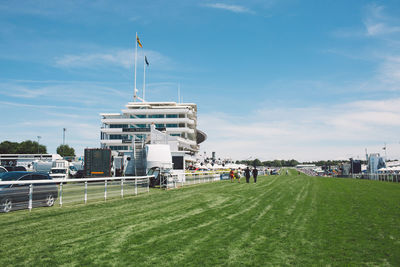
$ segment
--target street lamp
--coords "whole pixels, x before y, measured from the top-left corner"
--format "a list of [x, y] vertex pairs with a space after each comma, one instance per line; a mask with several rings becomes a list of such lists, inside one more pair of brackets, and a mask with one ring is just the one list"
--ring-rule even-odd
[[38, 147], [37, 152], [39, 155], [39, 149], [40, 145], [39, 147], [39, 141], [41, 138], [41, 136], [37, 136], [38, 142]]
[[65, 145], [65, 136], [66, 128], [63, 128], [63, 145]]

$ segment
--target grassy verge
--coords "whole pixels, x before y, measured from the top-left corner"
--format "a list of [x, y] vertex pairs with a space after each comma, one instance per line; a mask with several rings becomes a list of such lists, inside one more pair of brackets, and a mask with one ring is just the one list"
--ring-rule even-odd
[[246, 265], [250, 266], [269, 265], [387, 265], [400, 266], [400, 260], [400, 184], [371, 181], [310, 177], [294, 174], [289, 175], [260, 177], [257, 184], [235, 183], [228, 181], [197, 185], [169, 191], [153, 191], [149, 194], [80, 206], [45, 208], [34, 209], [32, 213], [21, 211], [0, 215], [0, 231], [2, 239], [0, 243], [0, 265], [135, 265]]

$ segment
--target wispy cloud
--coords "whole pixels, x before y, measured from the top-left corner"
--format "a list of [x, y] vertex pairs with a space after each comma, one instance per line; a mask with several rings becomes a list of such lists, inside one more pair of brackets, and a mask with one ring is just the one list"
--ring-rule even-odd
[[204, 6], [212, 8], [225, 10], [230, 11], [236, 13], [248, 13], [252, 14], [256, 13], [252, 10], [246, 7], [238, 5], [234, 5], [221, 3], [208, 3], [210, 4], [205, 4]]
[[305, 108], [269, 108], [252, 111], [249, 115], [241, 117], [233, 117], [223, 113], [202, 115], [199, 119], [199, 128], [203, 130], [208, 134], [209, 138], [201, 148], [209, 152], [216, 151], [224, 156], [231, 156], [238, 159], [253, 156], [257, 156], [266, 159], [282, 158], [287, 159], [294, 158], [304, 161], [322, 159], [336, 159], [351, 156], [355, 157], [363, 155], [364, 148], [368, 148], [370, 152], [382, 152], [381, 147], [384, 142], [391, 143], [389, 157], [400, 156], [400, 147], [397, 133], [400, 129], [400, 98], [395, 99], [358, 101], [328, 106], [312, 106]]
[[[362, 21], [363, 28], [356, 28], [338, 29], [332, 34], [336, 37], [343, 38], [358, 38], [358, 40], [364, 41], [365, 45], [357, 48], [357, 50], [353, 49], [349, 49], [345, 50], [336, 48], [325, 49], [324, 52], [331, 53], [349, 58], [355, 60], [369, 61], [376, 65], [374, 73], [365, 79], [365, 84], [359, 88], [369, 91], [384, 91], [389, 92], [400, 91], [400, 56], [398, 48], [400, 41], [400, 18], [390, 15], [390, 10], [387, 10], [383, 5], [371, 4], [364, 7], [364, 15]], [[370, 43], [372, 38], [375, 43]]]
[[[55, 66], [65, 68], [109, 68], [110, 66], [119, 67], [123, 68], [128, 69], [132, 67], [134, 63], [134, 51], [131, 49], [118, 49], [110, 51], [102, 53], [72, 54], [64, 55], [60, 57], [55, 58]], [[141, 50], [141, 48], [138, 52], [138, 62], [143, 62], [144, 56], [145, 54], [153, 67], [164, 69], [168, 69], [173, 66], [173, 62], [167, 57], [156, 51], [148, 50]]]
[[379, 70], [379, 78], [384, 82], [391, 85], [399, 90], [400, 90], [400, 56], [387, 56], [389, 57], [385, 57], [383, 63], [380, 65]]
[[[120, 84], [112, 85], [100, 85], [96, 83], [85, 82], [67, 83], [63, 84], [57, 82], [51, 83], [45, 80], [44, 84], [38, 83], [10, 82], [0, 83], [0, 96], [4, 96], [8, 98], [6, 102], [12, 103], [10, 98], [19, 99], [25, 99], [24, 102], [29, 100], [29, 104], [19, 103], [23, 105], [43, 106], [52, 107], [69, 106], [79, 105], [79, 107], [95, 107], [100, 105], [104, 107], [109, 107], [113, 101], [123, 102], [130, 93], [129, 86]], [[52, 105], [42, 105], [41, 101], [45, 101], [48, 103], [52, 103]]]
[[384, 11], [384, 6], [377, 5], [375, 4], [371, 4], [366, 7], [366, 16], [364, 20], [364, 24], [366, 29], [366, 36], [375, 36], [386, 35], [400, 32], [400, 26], [398, 25], [399, 21], [387, 15]]
[[334, 37], [345, 38], [352, 38], [373, 37], [377, 37], [377, 38], [395, 34], [400, 32], [400, 20], [396, 17], [390, 16], [386, 11], [384, 6], [375, 4], [368, 4], [364, 9], [364, 13], [362, 21], [362, 27], [358, 26], [336, 29], [333, 33]]

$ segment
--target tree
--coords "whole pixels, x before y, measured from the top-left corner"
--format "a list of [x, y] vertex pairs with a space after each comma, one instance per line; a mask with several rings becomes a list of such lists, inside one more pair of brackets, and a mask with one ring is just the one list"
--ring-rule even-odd
[[252, 163], [252, 164], [254, 167], [261, 166], [262, 166], [262, 162], [258, 159], [255, 159]]
[[272, 166], [277, 167], [282, 167], [282, 163], [281, 160], [275, 160], [272, 162]]
[[57, 147], [57, 154], [58, 154], [63, 157], [70, 156], [75, 156], [75, 153], [74, 148], [70, 147], [67, 145], [61, 145]]
[[47, 150], [45, 146], [41, 145], [40, 146], [38, 142], [35, 141], [27, 140], [20, 143], [19, 144], [17, 149], [17, 153], [22, 154], [35, 154], [37, 153], [42, 154], [47, 153]]
[[13, 154], [17, 153], [18, 143], [16, 142], [5, 141], [0, 144], [0, 153], [3, 154]]
[[39, 153], [43, 154], [47, 153], [47, 147], [43, 145], [39, 145], [39, 143], [35, 141], [27, 140], [20, 143], [16, 142], [5, 141], [1, 143], [0, 144], [0, 153], [3, 154], [35, 154], [39, 152]]

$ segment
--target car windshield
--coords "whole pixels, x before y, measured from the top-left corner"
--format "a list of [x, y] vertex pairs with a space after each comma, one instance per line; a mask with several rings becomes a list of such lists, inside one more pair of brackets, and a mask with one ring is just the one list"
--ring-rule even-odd
[[27, 173], [24, 172], [7, 172], [3, 173], [0, 173], [0, 181], [15, 181], [19, 179], [19, 178]]
[[53, 169], [52, 168], [51, 173], [58, 173], [65, 174], [66, 172], [66, 170], [64, 169]]
[[69, 169], [73, 171], [77, 171], [77, 168], [74, 166], [70, 166]]

